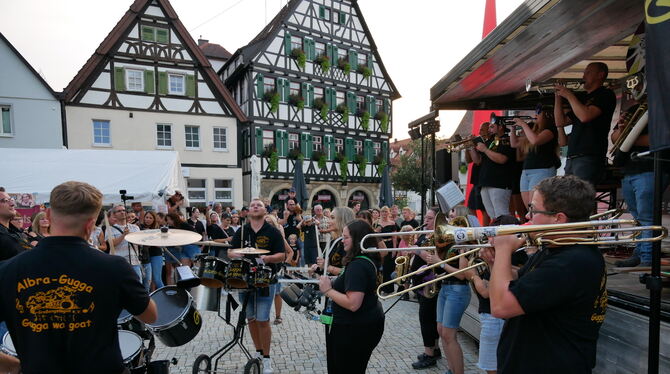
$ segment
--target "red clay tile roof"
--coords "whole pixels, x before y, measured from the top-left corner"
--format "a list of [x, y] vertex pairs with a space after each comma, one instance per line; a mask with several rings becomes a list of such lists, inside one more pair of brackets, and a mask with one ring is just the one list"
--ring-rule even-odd
[[199, 47], [206, 57], [214, 58], [218, 59], [227, 60], [233, 55], [222, 46], [218, 44], [212, 43], [206, 40], [200, 39], [199, 38], [198, 43]]

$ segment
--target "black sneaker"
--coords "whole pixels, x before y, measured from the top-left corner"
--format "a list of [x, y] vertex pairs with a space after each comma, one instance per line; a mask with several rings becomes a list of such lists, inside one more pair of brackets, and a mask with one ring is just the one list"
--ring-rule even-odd
[[433, 356], [429, 356], [424, 353], [417, 355], [417, 360], [421, 361], [422, 360], [428, 358], [433, 358], [437, 359], [441, 358], [441, 352], [439, 348], [437, 348], [434, 350], [434, 354]]
[[436, 358], [434, 357], [423, 354], [423, 357], [416, 362], [412, 363], [412, 367], [417, 370], [424, 369], [431, 367], [436, 366], [437, 362]]
[[615, 262], [615, 266], [618, 267], [634, 267], [639, 265], [641, 261], [639, 257], [635, 255], [633, 255], [627, 259], [618, 261]]

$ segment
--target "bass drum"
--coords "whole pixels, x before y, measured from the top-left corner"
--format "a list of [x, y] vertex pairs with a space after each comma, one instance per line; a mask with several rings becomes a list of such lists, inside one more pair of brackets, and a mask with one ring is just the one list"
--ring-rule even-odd
[[145, 349], [142, 338], [136, 333], [129, 331], [119, 330], [118, 333], [119, 345], [124, 365], [129, 369], [131, 373], [142, 373], [146, 372]]
[[202, 320], [194, 301], [190, 294], [186, 290], [173, 286], [166, 286], [151, 293], [150, 297], [156, 303], [158, 314], [156, 321], [151, 324], [146, 325], [161, 342], [167, 346], [172, 347], [180, 346], [185, 344], [192, 340], [199, 332], [202, 325]]

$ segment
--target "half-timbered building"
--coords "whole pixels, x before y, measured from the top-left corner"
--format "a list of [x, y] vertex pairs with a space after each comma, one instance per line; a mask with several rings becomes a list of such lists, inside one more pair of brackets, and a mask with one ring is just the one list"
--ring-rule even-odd
[[238, 156], [238, 124], [248, 120], [216, 74], [208, 60], [181, 22], [168, 0], [136, 0], [66, 88], [64, 97], [67, 126], [67, 140], [70, 148], [92, 148], [132, 150], [170, 150], [179, 152], [183, 175], [187, 180], [189, 202], [197, 205], [215, 201], [239, 207], [243, 204], [242, 195], [242, 171]]
[[357, 200], [364, 206], [377, 206], [381, 173], [388, 160], [388, 141], [391, 134], [392, 102], [399, 95], [384, 66], [357, 2], [353, 0], [291, 0], [261, 32], [246, 46], [236, 51], [219, 73], [250, 122], [242, 128], [242, 153], [245, 185], [250, 185], [252, 170], [251, 155], [260, 157], [261, 186], [259, 195], [271, 197], [274, 204], [278, 203], [292, 183], [297, 158], [303, 158], [303, 170], [308, 183], [310, 207], [318, 201], [326, 206], [345, 205]]

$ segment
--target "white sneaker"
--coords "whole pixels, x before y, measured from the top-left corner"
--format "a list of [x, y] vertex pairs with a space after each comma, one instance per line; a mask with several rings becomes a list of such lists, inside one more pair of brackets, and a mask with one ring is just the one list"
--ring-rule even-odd
[[257, 351], [255, 353], [254, 351], [253, 358], [262, 358], [262, 353]]
[[262, 359], [263, 365], [263, 374], [273, 374], [274, 372], [272, 368], [272, 363], [271, 358], [264, 358]]

